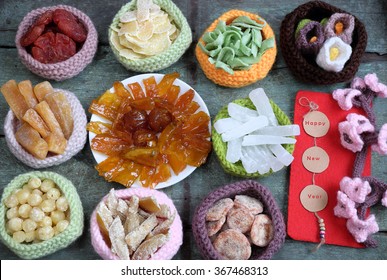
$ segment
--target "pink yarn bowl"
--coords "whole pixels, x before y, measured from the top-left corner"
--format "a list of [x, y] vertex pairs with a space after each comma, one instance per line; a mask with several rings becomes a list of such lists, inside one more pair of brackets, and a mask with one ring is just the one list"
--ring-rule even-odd
[[9, 110], [4, 123], [4, 132], [7, 144], [10, 150], [14, 155], [18, 159], [25, 164], [35, 169], [44, 168], [51, 166], [58, 165], [68, 160], [80, 151], [81, 151], [86, 142], [87, 136], [86, 126], [87, 124], [87, 119], [86, 114], [80, 102], [74, 94], [68, 91], [60, 89], [54, 89], [54, 91], [60, 91], [65, 94], [70, 104], [74, 121], [74, 126], [72, 134], [68, 140], [65, 152], [61, 155], [56, 155], [48, 156], [45, 160], [38, 159], [25, 150], [17, 141], [15, 137], [15, 132], [20, 126], [20, 122], [11, 110]]
[[[157, 200], [159, 204], [166, 204], [170, 209], [172, 213], [176, 210], [176, 215], [169, 232], [170, 236], [169, 241], [157, 251], [149, 260], [168, 260], [173, 258], [173, 257], [178, 251], [183, 241], [183, 232], [181, 219], [172, 200], [165, 194], [159, 191], [153, 189], [139, 188], [132, 188], [130, 189], [126, 189], [116, 190], [115, 193], [118, 198], [125, 199], [129, 199], [133, 195], [140, 197], [154, 196]], [[97, 253], [105, 260], [118, 260], [119, 258], [111, 252], [111, 250], [104, 241], [96, 219], [96, 208], [92, 214], [90, 222], [90, 232], [92, 245]], [[107, 195], [102, 199], [102, 201], [106, 199]]]
[[[79, 10], [73, 7], [65, 5], [59, 5], [57, 6], [45, 7], [33, 10], [25, 16], [19, 25], [16, 36], [15, 41], [19, 56], [23, 64], [32, 72], [40, 76], [51, 80], [62, 81], [73, 77], [80, 73], [87, 65], [91, 63], [96, 52], [98, 43], [98, 35], [94, 25], [89, 17]], [[30, 27], [41, 14], [48, 10], [54, 10], [59, 8], [67, 10], [77, 17], [84, 25], [88, 32], [86, 40], [80, 50], [72, 57], [62, 62], [50, 64], [45, 64], [36, 60], [27, 52], [25, 48], [20, 45], [20, 38], [26, 33]]]

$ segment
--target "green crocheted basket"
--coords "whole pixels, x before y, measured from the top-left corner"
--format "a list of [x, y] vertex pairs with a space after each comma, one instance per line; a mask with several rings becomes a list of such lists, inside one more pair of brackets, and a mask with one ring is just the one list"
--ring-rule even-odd
[[180, 33], [170, 47], [165, 51], [157, 55], [142, 59], [134, 60], [130, 60], [124, 57], [120, 56], [118, 51], [111, 42], [111, 38], [112, 28], [117, 28], [121, 15], [130, 10], [134, 10], [136, 6], [137, 1], [133, 0], [122, 7], [114, 18], [109, 30], [109, 41], [111, 48], [117, 59], [123, 66], [129, 70], [140, 72], [151, 72], [160, 70], [168, 67], [177, 61], [186, 51], [192, 42], [192, 32], [185, 17], [177, 6], [171, 0], [153, 0], [154, 3], [160, 6], [162, 10], [169, 14], [180, 31]]
[[[232, 163], [226, 160], [227, 147], [227, 143], [223, 142], [220, 134], [213, 128], [212, 135], [213, 147], [223, 169], [228, 173], [235, 176], [247, 178], [255, 178], [269, 175], [274, 171], [270, 170], [268, 173], [260, 174], [259, 172], [251, 173], [247, 173], [242, 164], [241, 161], [235, 162], [237, 163]], [[292, 124], [287, 115], [270, 99], [270, 103], [273, 109], [275, 115], [280, 125], [288, 125]], [[255, 106], [254, 105], [249, 98], [244, 99], [238, 99], [232, 102], [244, 107], [255, 110]], [[214, 120], [213, 125], [217, 120], [229, 117], [228, 112], [228, 107], [226, 106], [219, 111]], [[288, 152], [292, 154], [294, 149], [294, 144], [284, 144], [283, 146]]]
[[[82, 205], [76, 189], [71, 181], [56, 173], [50, 172], [39, 172], [37, 171], [19, 175], [10, 182], [4, 190], [1, 200], [0, 211], [0, 238], [3, 243], [18, 256], [25, 259], [36, 259], [55, 252], [68, 246], [82, 234], [84, 223], [84, 218]], [[38, 177], [41, 179], [50, 179], [54, 181], [68, 200], [70, 212], [70, 222], [66, 230], [49, 240], [38, 243], [26, 244], [15, 242], [11, 236], [6, 231], [5, 223], [6, 217], [6, 207], [4, 203], [5, 199], [16, 189], [21, 188], [31, 177]]]

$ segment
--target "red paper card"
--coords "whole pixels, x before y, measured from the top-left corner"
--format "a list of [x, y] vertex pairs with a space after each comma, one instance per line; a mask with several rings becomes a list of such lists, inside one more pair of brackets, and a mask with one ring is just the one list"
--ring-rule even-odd
[[[317, 145], [326, 151], [330, 159], [329, 167], [323, 172], [315, 175], [315, 184], [323, 188], [328, 193], [328, 203], [324, 210], [318, 212], [319, 216], [325, 220], [326, 230], [326, 243], [330, 244], [360, 248], [364, 246], [357, 243], [348, 231], [346, 227], [346, 219], [335, 216], [333, 210], [337, 203], [336, 195], [339, 188], [339, 183], [344, 176], [352, 177], [352, 170], [356, 154], [341, 146], [338, 128], [338, 123], [344, 121], [349, 113], [353, 113], [364, 114], [361, 109], [355, 108], [348, 111], [341, 110], [337, 103], [330, 94], [307, 91], [299, 91], [296, 96], [294, 115], [294, 123], [300, 125], [300, 134], [297, 138], [297, 141], [293, 155], [294, 159], [291, 167], [288, 208], [288, 233], [290, 237], [296, 240], [312, 242], [316, 243], [320, 242], [318, 221], [314, 214], [304, 209], [300, 201], [300, 194], [304, 187], [311, 184], [313, 173], [309, 172], [302, 164], [302, 156], [305, 150], [314, 146], [314, 138], [305, 133], [302, 124], [303, 117], [308, 113], [310, 109], [299, 104], [299, 99], [304, 96], [319, 106], [318, 110], [326, 115], [330, 122], [330, 129], [326, 135], [316, 139]], [[370, 149], [367, 154], [363, 176], [369, 176], [371, 172], [371, 154]]]

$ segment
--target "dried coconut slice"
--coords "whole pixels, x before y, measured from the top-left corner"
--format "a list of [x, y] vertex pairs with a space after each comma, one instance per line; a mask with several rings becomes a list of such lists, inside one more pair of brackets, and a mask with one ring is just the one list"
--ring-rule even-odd
[[139, 22], [142, 22], [149, 19], [150, 15], [150, 9], [152, 6], [152, 0], [140, 0], [138, 1], [137, 2], [137, 10], [136, 17]]
[[154, 32], [153, 30], [154, 28], [153, 24], [151, 21], [147, 20], [139, 24], [138, 28], [137, 37], [138, 39], [142, 41], [146, 41], [150, 40]]
[[152, 230], [157, 226], [158, 222], [156, 217], [157, 216], [153, 214], [148, 218], [138, 227], [137, 228], [126, 235], [125, 240], [130, 250], [135, 251], [141, 243]]
[[234, 203], [232, 199], [228, 198], [225, 198], [218, 200], [208, 211], [206, 215], [206, 221], [217, 221], [227, 214], [228, 211], [233, 207]]
[[168, 241], [169, 237], [163, 234], [159, 234], [155, 236], [154, 236], [147, 240], [142, 243], [135, 252], [132, 257], [133, 260], [146, 260], [152, 257], [153, 254]]
[[155, 213], [159, 211], [161, 209], [159, 204], [154, 196], [148, 196], [150, 197], [146, 197], [140, 198], [139, 203], [139, 207], [143, 210], [149, 213]]
[[233, 260], [246, 260], [250, 258], [251, 254], [251, 247], [249, 242], [246, 236], [240, 232], [236, 230], [232, 229], [227, 230], [222, 232], [218, 235], [213, 244], [215, 249], [221, 255], [226, 259]]
[[[121, 42], [117, 32], [115, 31], [113, 31], [111, 32], [110, 41], [116, 50], [120, 51], [124, 49], [124, 47]], [[123, 34], [122, 36], [124, 36]]]
[[125, 35], [123, 34], [128, 34], [132, 36], [137, 36], [137, 35], [139, 31], [139, 26], [137, 22], [138, 21], [130, 21], [132, 22], [125, 23], [120, 25], [120, 28], [118, 32], [118, 36]]
[[254, 215], [255, 215], [259, 214], [263, 212], [263, 204], [257, 199], [253, 197], [245, 195], [236, 195], [234, 199], [234, 207], [239, 208], [247, 208], [250, 213]]
[[[140, 40], [133, 37], [127, 36], [127, 34], [125, 34], [125, 38], [127, 41], [126, 45], [133, 49], [135, 52], [149, 56], [158, 54], [169, 48], [171, 44], [171, 42], [167, 33], [162, 33], [160, 34], [153, 34], [153, 35], [149, 40], [145, 42]], [[121, 44], [123, 44], [121, 40], [120, 39]]]
[[157, 17], [153, 19], [154, 30], [152, 31], [155, 33], [162, 33], [166, 32], [170, 30], [172, 25], [169, 19], [167, 14], [163, 14], [163, 15]]
[[229, 228], [237, 230], [241, 232], [241, 233], [245, 233], [249, 231], [250, 230], [254, 220], [254, 216], [250, 213], [248, 209], [243, 207], [244, 208], [233, 208], [228, 212], [227, 217], [227, 224]]
[[214, 235], [220, 231], [222, 227], [225, 223], [226, 219], [226, 216], [223, 216], [222, 218], [217, 221], [215, 221], [207, 222], [206, 225], [209, 238], [210, 237]]
[[127, 12], [123, 14], [120, 18], [120, 22], [125, 23], [136, 21], [137, 17], [137, 12], [135, 11], [127, 11]]
[[126, 246], [125, 239], [125, 234], [123, 226], [119, 217], [116, 217], [113, 221], [109, 229], [109, 237], [111, 241], [112, 247], [112, 251], [114, 251], [121, 260], [130, 260], [128, 247]]

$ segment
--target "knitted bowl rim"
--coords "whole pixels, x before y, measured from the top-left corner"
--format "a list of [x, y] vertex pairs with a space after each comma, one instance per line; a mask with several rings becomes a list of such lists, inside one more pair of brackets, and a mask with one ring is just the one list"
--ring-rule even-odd
[[[227, 143], [223, 142], [220, 134], [216, 132], [216, 129], [212, 129], [213, 133], [212, 135], [213, 145], [216, 154], [218, 158], [221, 165], [226, 172], [233, 175], [246, 178], [256, 178], [260, 177], [267, 176], [274, 172], [270, 169], [269, 173], [261, 174], [259, 172], [251, 173], [247, 173], [242, 165], [241, 161], [235, 162], [237, 163], [232, 163], [226, 160]], [[280, 125], [290, 125], [292, 124], [288, 116], [281, 110], [279, 106], [270, 99], [269, 100], [271, 105], [273, 109], [275, 115]], [[245, 98], [232, 101], [234, 103], [250, 109], [255, 109], [255, 106], [249, 98]], [[228, 112], [227, 105], [220, 109], [220, 110], [214, 119], [213, 124], [220, 119], [229, 117]], [[291, 154], [293, 153], [295, 145], [293, 144], [284, 144], [283, 147]]]
[[[164, 200], [169, 207], [172, 213], [175, 211], [175, 218], [170, 228], [170, 236], [168, 242], [159, 248], [153, 256], [149, 259], [152, 260], [164, 259], [161, 257], [168, 256], [165, 259], [171, 259], [176, 254], [183, 242], [183, 228], [181, 219], [172, 199], [163, 192], [154, 189], [142, 188], [131, 188], [127, 189], [123, 189], [115, 190], [115, 193], [118, 198], [127, 199], [134, 195], [141, 197], [144, 197], [152, 195], [159, 201]], [[119, 260], [118, 256], [112, 254], [110, 249], [104, 240], [99, 228], [96, 218], [97, 209], [99, 204], [106, 199], [109, 194], [106, 194], [98, 203], [96, 207], [93, 211], [90, 220], [91, 243], [96, 252], [104, 259]]]
[[306, 17], [309, 12], [314, 9], [323, 9], [331, 14], [336, 13], [343, 13], [350, 14], [343, 10], [334, 6], [321, 1], [311, 1], [299, 6], [289, 14], [287, 14], [281, 24], [280, 31], [280, 47], [286, 63], [290, 69], [292, 73], [296, 75], [299, 79], [309, 82], [314, 82], [320, 84], [331, 84], [350, 80], [356, 73], [360, 64], [360, 60], [365, 51], [367, 43], [367, 33], [364, 25], [358, 18], [351, 14], [355, 19], [355, 23], [354, 36], [357, 36], [357, 42], [351, 42], [352, 52], [350, 59], [346, 63], [342, 71], [338, 72], [332, 72], [326, 71], [318, 66], [310, 63], [301, 53], [296, 47], [294, 35], [298, 22], [302, 19]]
[[[267, 39], [265, 33], [272, 33], [272, 36], [267, 38], [274, 38], [274, 47], [268, 50], [262, 55], [261, 60], [257, 63], [253, 64], [251, 68], [247, 70], [235, 70], [234, 74], [230, 74], [223, 70], [222, 71], [222, 78], [226, 80], [223, 82], [217, 80], [216, 82], [212, 79], [209, 76], [208, 70], [205, 69], [209, 67], [213, 71], [219, 70], [215, 66], [208, 61], [208, 55], [204, 53], [197, 43], [195, 50], [196, 56], [203, 71], [209, 79], [222, 86], [231, 87], [243, 87], [265, 78], [267, 74], [271, 69], [274, 64], [276, 58], [277, 52], [277, 45], [274, 31], [265, 19], [260, 16], [256, 13], [251, 13], [243, 10], [233, 9], [224, 13], [212, 22], [206, 29], [198, 41], [205, 45], [203, 38], [204, 34], [215, 29], [218, 22], [231, 16], [235, 13], [239, 13], [248, 16], [255, 21], [255, 17], [258, 17], [264, 20], [266, 24], [262, 31], [263, 39]], [[261, 66], [263, 61], [267, 59], [270, 63], [270, 66], [265, 70], [266, 74], [262, 77], [258, 75], [252, 78], [247, 76], [248, 74], [257, 72], [257, 67]], [[239, 82], [235, 85], [230, 85], [227, 81], [228, 80]], [[202, 56], [206, 58], [202, 60]], [[232, 19], [235, 17], [233, 15]], [[205, 66], [203, 68], [202, 64]]]
[[237, 195], [242, 194], [253, 196], [261, 201], [264, 207], [264, 213], [268, 215], [272, 220], [274, 231], [274, 239], [258, 253], [258, 247], [252, 248], [252, 255], [249, 260], [258, 259], [270, 259], [276, 253], [277, 253], [285, 241], [286, 233], [286, 228], [283, 216], [273, 195], [268, 188], [255, 181], [250, 180], [246, 180], [233, 183], [217, 188], [205, 197], [196, 208], [192, 222], [192, 228], [195, 241], [201, 252], [204, 257], [210, 259], [223, 259], [221, 255], [215, 250], [207, 233], [205, 217], [207, 212], [213, 205], [217, 201], [223, 198], [233, 198]]
[[15, 137], [16, 128], [20, 122], [11, 110], [9, 110], [4, 123], [4, 132], [7, 144], [10, 150], [15, 157], [25, 164], [33, 168], [43, 168], [60, 164], [68, 160], [82, 150], [86, 142], [87, 136], [86, 126], [87, 122], [87, 117], [82, 105], [77, 97], [72, 92], [54, 87], [54, 92], [63, 92], [69, 100], [71, 106], [74, 123], [73, 132], [68, 140], [66, 149], [64, 153], [65, 154], [48, 156], [47, 158], [42, 160], [38, 159], [24, 149], [17, 141]]
[[[137, 0], [133, 0], [122, 6], [114, 17], [112, 22], [109, 27], [108, 31], [109, 43], [112, 50], [119, 62], [130, 70], [138, 71], [139, 66], [143, 68], [140, 72], [150, 72], [163, 69], [169, 66], [175, 62], [185, 53], [192, 41], [192, 31], [185, 17], [180, 9], [170, 0], [154, 0], [154, 3], [158, 4], [173, 20], [181, 32], [168, 49], [159, 54], [145, 58], [136, 60], [130, 60], [124, 57], [120, 56], [118, 51], [112, 43], [111, 40], [111, 36], [112, 28], [117, 27], [121, 15], [127, 11], [132, 10]], [[175, 58], [173, 63], [169, 61], [162, 63], [162, 60], [166, 57], [171, 58]], [[179, 49], [178, 44], [184, 44], [184, 49]], [[154, 67], [154, 64], [159, 64], [159, 67]], [[153, 64], [153, 66], [149, 66], [148, 64]], [[188, 39], [186, 42], [183, 40]]]
[[[37, 66], [33, 68], [45, 70], [53, 70], [50, 68], [55, 67], [55, 69], [66, 68], [74, 64], [75, 61], [80, 57], [84, 56], [87, 51], [88, 45], [98, 44], [97, 40], [94, 41], [91, 35], [92, 31], [97, 32], [95, 27], [93, 23], [89, 17], [84, 13], [78, 9], [74, 7], [67, 5], [57, 5], [51, 6], [43, 7], [30, 11], [23, 19], [19, 25], [18, 28], [15, 39], [16, 48], [17, 48], [19, 56], [23, 56], [27, 59], [26, 63], [31, 64], [32, 62]], [[49, 64], [45, 64], [40, 62], [32, 57], [32, 55], [27, 52], [25, 48], [21, 46], [20, 41], [21, 37], [23, 36], [30, 26], [26, 29], [21, 29], [21, 26], [25, 23], [32, 22], [36, 20], [37, 16], [33, 15], [37, 13], [41, 14], [49, 10], [54, 10], [56, 9], [64, 9], [74, 14], [75, 13], [82, 16], [83, 19], [76, 15], [77, 19], [81, 21], [88, 32], [87, 37], [80, 50], [74, 55], [68, 59], [64, 61], [56, 63]], [[89, 62], [85, 62], [84, 65], [91, 63]], [[96, 51], [96, 47], [94, 53], [94, 55]]]
[[[0, 239], [6, 246], [21, 258], [30, 259], [39, 258], [55, 252], [68, 246], [82, 234], [83, 230], [83, 209], [81, 201], [76, 189], [72, 182], [58, 173], [45, 171], [44, 172], [36, 171], [35, 171], [17, 175], [4, 189], [1, 199], [0, 212]], [[60, 189], [66, 198], [72, 197], [68, 200], [70, 212], [70, 222], [66, 230], [49, 240], [31, 244], [20, 244], [14, 241], [12, 237], [6, 232], [5, 225], [6, 210], [7, 208], [4, 203], [5, 199], [11, 194], [13, 190], [20, 188], [32, 177], [38, 177], [41, 179], [52, 179]], [[31, 256], [32, 252], [35, 255]]]

